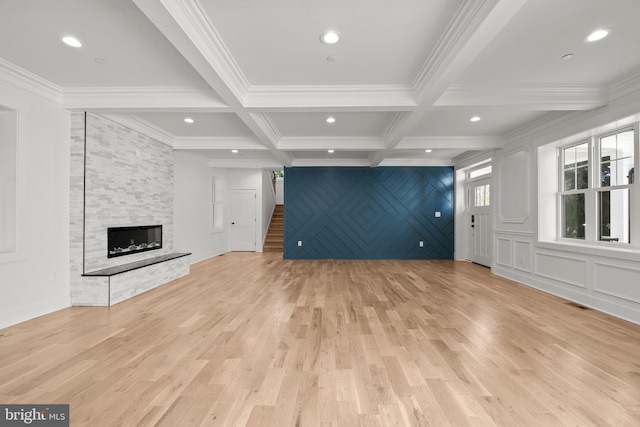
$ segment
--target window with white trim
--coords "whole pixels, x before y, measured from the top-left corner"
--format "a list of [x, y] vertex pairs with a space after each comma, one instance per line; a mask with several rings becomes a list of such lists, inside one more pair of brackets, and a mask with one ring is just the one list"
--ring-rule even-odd
[[559, 181], [558, 201], [560, 221], [559, 237], [563, 239], [571, 239], [575, 241], [600, 242], [627, 244], [631, 243], [631, 220], [632, 216], [631, 191], [634, 184], [634, 170], [637, 141], [637, 125], [598, 135], [559, 149]]

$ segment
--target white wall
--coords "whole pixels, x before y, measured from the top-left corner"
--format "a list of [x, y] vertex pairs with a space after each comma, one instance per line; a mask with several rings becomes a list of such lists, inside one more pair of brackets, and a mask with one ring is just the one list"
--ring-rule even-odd
[[209, 168], [203, 161], [180, 151], [174, 151], [174, 251], [179, 252], [192, 252], [191, 262], [195, 263], [229, 251], [229, 217], [230, 195], [229, 191], [224, 191], [223, 202], [224, 208], [223, 231], [212, 233], [210, 225], [211, 215], [212, 180], [222, 180], [228, 188], [228, 169]]
[[[509, 143], [502, 149], [497, 151], [493, 159], [494, 183], [492, 190], [492, 201], [496, 201], [494, 220], [494, 257], [492, 269], [494, 273], [636, 323], [640, 323], [640, 250], [615, 250], [549, 242], [555, 237], [554, 226], [548, 227], [549, 222], [555, 220], [555, 209], [551, 204], [555, 196], [549, 192], [548, 188], [557, 188], [557, 173], [544, 164], [538, 165], [538, 158], [549, 151], [545, 146], [556, 141], [612, 123], [640, 112], [640, 82], [636, 82], [634, 91], [622, 96], [612, 96], [611, 104], [601, 109], [579, 113], [564, 113], [520, 132], [515, 132], [508, 137]], [[636, 213], [631, 225], [632, 229], [640, 228], [640, 218]]]
[[273, 181], [273, 173], [270, 171], [263, 171], [262, 178], [262, 230], [260, 243], [260, 247], [263, 248], [265, 239], [276, 204], [276, 196]]
[[8, 326], [66, 307], [70, 306], [69, 269], [69, 222], [70, 114], [47, 100], [7, 83], [0, 78], [0, 106], [18, 111], [19, 152], [18, 181], [18, 244], [17, 253], [0, 255], [0, 328]]
[[256, 220], [256, 241], [257, 243], [256, 252], [262, 252], [262, 236], [263, 226], [262, 209], [261, 209], [263, 196], [262, 185], [263, 171], [260, 169], [229, 169], [228, 172], [229, 190], [254, 190], [256, 193], [256, 210], [255, 214]]
[[17, 134], [18, 114], [16, 111], [4, 111], [0, 108], [0, 253], [15, 252], [16, 248], [17, 226], [17, 193], [16, 189], [17, 181]]
[[283, 205], [284, 203], [284, 178], [280, 177], [279, 177], [277, 178], [276, 179], [276, 204]]

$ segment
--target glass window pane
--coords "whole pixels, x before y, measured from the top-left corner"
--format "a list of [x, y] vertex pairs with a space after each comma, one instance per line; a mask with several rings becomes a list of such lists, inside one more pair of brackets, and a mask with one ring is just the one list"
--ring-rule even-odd
[[575, 167], [576, 159], [576, 147], [569, 147], [571, 148], [564, 149], [564, 168], [566, 169]]
[[633, 130], [629, 130], [618, 134], [617, 146], [617, 150], [618, 158], [633, 157], [634, 155], [634, 134]]
[[486, 192], [485, 197], [486, 195], [485, 202], [485, 206], [490, 206], [490, 186], [488, 183], [486, 186]]
[[573, 190], [576, 188], [575, 170], [573, 169], [569, 169], [564, 171], [564, 191], [568, 191]]
[[577, 189], [586, 189], [589, 187], [588, 184], [588, 167], [586, 166], [584, 167], [580, 167], [577, 169], [576, 186]]
[[601, 146], [600, 149], [601, 154], [600, 157], [602, 162], [606, 162], [617, 158], [616, 150], [617, 142], [617, 135], [610, 135], [612, 136], [605, 137], [600, 139]]
[[562, 237], [566, 238], [581, 239], [585, 238], [585, 194], [562, 195], [563, 226]]
[[611, 185], [611, 172], [610, 168], [611, 168], [609, 163], [602, 163], [601, 166], [601, 186], [606, 187]]
[[589, 147], [588, 143], [586, 143], [575, 147], [576, 149], [575, 159], [577, 166], [586, 166], [588, 163], [589, 152], [588, 147]]
[[630, 222], [629, 189], [620, 189], [616, 190], [599, 192], [598, 202], [599, 222], [599, 240], [613, 242], [629, 243], [630, 239]]

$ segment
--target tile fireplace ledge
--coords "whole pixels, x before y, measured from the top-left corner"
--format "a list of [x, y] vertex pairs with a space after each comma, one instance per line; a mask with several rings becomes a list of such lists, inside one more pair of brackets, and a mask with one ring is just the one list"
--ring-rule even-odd
[[162, 255], [155, 257], [146, 259], [117, 266], [85, 273], [81, 276], [92, 277], [108, 277], [131, 271], [167, 261], [191, 255], [191, 253], [171, 253], [169, 254]]

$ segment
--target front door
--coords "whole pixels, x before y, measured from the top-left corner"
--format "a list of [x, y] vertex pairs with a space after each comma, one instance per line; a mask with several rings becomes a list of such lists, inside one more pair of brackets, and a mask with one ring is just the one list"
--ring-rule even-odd
[[256, 190], [232, 190], [231, 205], [231, 251], [256, 251]]
[[489, 267], [491, 266], [491, 236], [492, 222], [490, 202], [490, 179], [483, 179], [470, 182], [466, 185], [467, 206], [465, 214], [467, 227], [467, 259], [473, 262]]

